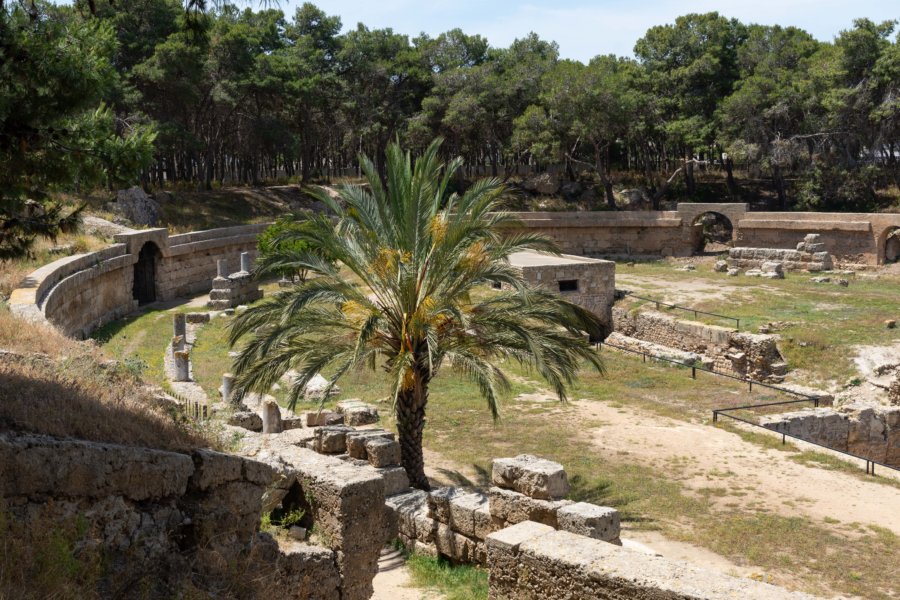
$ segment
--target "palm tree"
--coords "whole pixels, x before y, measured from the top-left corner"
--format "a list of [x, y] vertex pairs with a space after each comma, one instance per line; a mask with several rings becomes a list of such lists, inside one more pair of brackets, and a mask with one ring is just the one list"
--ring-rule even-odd
[[[479, 181], [462, 194], [452, 193], [448, 187], [461, 163], [460, 158], [443, 165], [438, 156], [441, 140], [435, 140], [415, 162], [395, 143], [388, 147], [384, 184], [367, 156], [360, 159], [369, 187], [350, 185], [341, 188], [338, 203], [321, 190], [314, 193], [334, 214], [311, 216], [307, 228], [288, 228], [285, 236], [295, 236], [321, 252], [288, 253], [267, 258], [256, 267], [261, 274], [287, 268], [306, 269], [315, 276], [254, 306], [237, 317], [230, 332], [231, 345], [246, 337], [235, 364], [236, 393], [267, 390], [290, 368], [298, 373], [288, 395], [293, 409], [309, 380], [319, 372], [328, 372], [331, 387], [348, 371], [361, 368], [384, 369], [389, 380], [402, 455], [402, 463], [414, 488], [430, 489], [424, 470], [422, 438], [430, 384], [442, 368], [451, 368], [476, 383], [495, 420], [498, 415], [498, 397], [510, 384], [498, 364], [511, 359], [536, 371], [549, 383], [562, 402], [583, 360], [602, 371], [599, 357], [584, 336], [584, 332], [597, 334], [602, 326], [593, 314], [564, 300], [557, 294], [528, 285], [508, 260], [511, 253], [528, 249], [555, 251], [549, 240], [531, 233], [508, 233], [514, 217], [500, 210], [506, 190], [496, 178]], [[488, 294], [488, 286], [503, 288]]]

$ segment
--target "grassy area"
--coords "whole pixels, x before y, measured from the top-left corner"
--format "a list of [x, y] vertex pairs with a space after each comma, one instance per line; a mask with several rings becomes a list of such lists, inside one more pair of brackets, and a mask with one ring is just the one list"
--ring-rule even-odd
[[412, 581], [416, 586], [440, 593], [444, 600], [488, 600], [488, 574], [484, 569], [468, 566], [455, 566], [442, 559], [437, 559], [417, 554], [413, 554], [408, 557], [407, 565], [409, 569]]
[[184, 305], [171, 308], [153, 307], [106, 325], [94, 331], [90, 337], [99, 343], [110, 357], [133, 365], [135, 369], [141, 371], [145, 380], [166, 388], [163, 360], [166, 345], [171, 342], [173, 331], [172, 315], [179, 312], [189, 312], [197, 309]]
[[[710, 292], [701, 300], [690, 302], [690, 308], [741, 318], [741, 330], [754, 331], [761, 325], [771, 322], [787, 322], [779, 331], [783, 341], [779, 346], [792, 369], [799, 370], [811, 381], [835, 381], [842, 384], [856, 375], [853, 345], [887, 345], [900, 341], [900, 330], [885, 328], [884, 321], [900, 317], [900, 276], [883, 276], [876, 280], [859, 278], [851, 279], [848, 288], [832, 284], [812, 284], [810, 274], [788, 273], [784, 280], [765, 280], [743, 277], [729, 277], [725, 274], [712, 272], [711, 265], [703, 264], [694, 272], [677, 271], [672, 263], [663, 260], [629, 265], [619, 264], [617, 274], [628, 276], [648, 276], [652, 278], [646, 285], [619, 284], [643, 295], [656, 298], [665, 298], [667, 283], [689, 282], [703, 291], [703, 284], [708, 284]], [[697, 320], [718, 325], [729, 325], [721, 320], [701, 315]], [[670, 311], [674, 316], [694, 320], [693, 315], [682, 311]], [[723, 285], [729, 293], [721, 294]]]

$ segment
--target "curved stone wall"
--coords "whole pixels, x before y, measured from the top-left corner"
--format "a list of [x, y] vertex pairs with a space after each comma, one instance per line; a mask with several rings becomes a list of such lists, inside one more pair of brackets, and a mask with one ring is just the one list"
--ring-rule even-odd
[[[138, 296], [135, 284], [135, 272], [143, 273], [150, 297], [165, 301], [209, 291], [218, 259], [225, 259], [237, 269], [240, 253], [249, 252], [255, 257], [257, 236], [269, 225], [261, 224], [210, 230], [169, 236], [166, 229], [150, 229], [116, 235], [112, 246], [96, 252], [66, 257], [44, 266], [29, 275], [11, 295], [9, 305], [14, 314], [32, 320], [49, 322], [65, 334], [77, 338], [84, 338], [99, 326], [126, 315], [138, 308]], [[140, 252], [148, 244], [150, 267]]]

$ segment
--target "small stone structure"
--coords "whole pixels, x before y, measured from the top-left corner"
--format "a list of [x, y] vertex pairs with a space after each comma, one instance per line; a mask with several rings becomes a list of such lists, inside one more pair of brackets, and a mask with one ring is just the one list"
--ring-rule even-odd
[[762, 417], [759, 421], [761, 425], [778, 433], [782, 433], [891, 466], [900, 467], [900, 406], [872, 406], [857, 404], [848, 404], [837, 408], [824, 407], [797, 411]]
[[[787, 366], [776, 345], [777, 336], [769, 334], [756, 334], [741, 332], [728, 328], [679, 319], [657, 311], [632, 311], [617, 307], [613, 311], [616, 336], [607, 341], [637, 351], [647, 351], [639, 341], [647, 342], [696, 354], [702, 365], [722, 373], [764, 381], [780, 382], [787, 371]], [[636, 343], [626, 338], [636, 338]]]
[[214, 310], [223, 310], [251, 303], [262, 298], [263, 294], [250, 272], [251, 265], [249, 253], [243, 252], [240, 256], [240, 271], [227, 275], [227, 260], [221, 258], [217, 262], [217, 275], [212, 281], [212, 288], [209, 295], [208, 307]]
[[570, 255], [558, 256], [542, 252], [526, 251], [513, 253], [509, 259], [512, 266], [520, 270], [525, 280], [531, 284], [559, 293], [568, 301], [586, 308], [599, 317], [607, 329], [604, 336], [612, 330], [612, 317], [611, 313], [615, 292], [615, 262]]
[[728, 263], [729, 267], [743, 269], [759, 269], [761, 273], [772, 273], [777, 272], [771, 263], [777, 262], [781, 264], [781, 268], [788, 271], [801, 271], [816, 272], [832, 270], [834, 266], [832, 256], [825, 249], [825, 244], [821, 242], [819, 234], [807, 234], [794, 250], [738, 247], [729, 250]]

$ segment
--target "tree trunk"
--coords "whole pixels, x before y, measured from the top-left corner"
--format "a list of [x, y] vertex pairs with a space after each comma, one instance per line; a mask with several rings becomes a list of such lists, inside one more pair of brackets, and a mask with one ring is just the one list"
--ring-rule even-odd
[[430, 485], [424, 471], [424, 462], [422, 442], [422, 438], [425, 422], [425, 406], [427, 402], [427, 382], [420, 382], [412, 389], [401, 391], [398, 396], [396, 409], [398, 434], [401, 447], [401, 463], [407, 474], [411, 486], [426, 491], [430, 490]]
[[684, 173], [688, 196], [693, 197], [695, 194], [696, 188], [694, 174], [694, 162], [692, 157], [687, 157]]
[[724, 161], [724, 166], [726, 171], [727, 179], [727, 186], [730, 194], [733, 198], [737, 196], [737, 187], [734, 179], [733, 172], [733, 161], [731, 157], [727, 157]]

